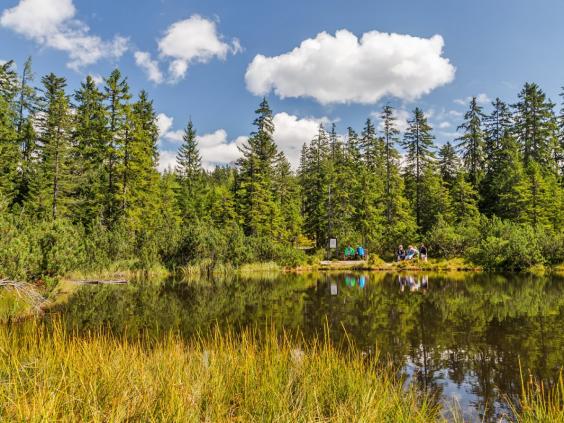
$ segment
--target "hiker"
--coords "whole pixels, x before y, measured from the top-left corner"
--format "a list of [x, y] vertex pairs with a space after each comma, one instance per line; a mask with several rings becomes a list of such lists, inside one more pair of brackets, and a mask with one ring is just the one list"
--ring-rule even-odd
[[364, 260], [365, 258], [365, 251], [363, 247], [362, 246], [358, 246], [356, 250], [357, 258], [361, 260]]
[[405, 249], [404, 251], [403, 245], [400, 244], [396, 253], [398, 263], [399, 262], [405, 260], [406, 254]]
[[419, 252], [420, 254], [420, 258], [425, 262], [427, 262], [427, 247], [422, 243]]
[[409, 245], [408, 250], [407, 250], [405, 259], [408, 260], [414, 259], [418, 254], [419, 253], [417, 249], [411, 245]]
[[345, 260], [349, 259], [353, 259], [354, 257], [355, 252], [353, 248], [349, 245], [345, 248], [345, 252], [344, 254]]

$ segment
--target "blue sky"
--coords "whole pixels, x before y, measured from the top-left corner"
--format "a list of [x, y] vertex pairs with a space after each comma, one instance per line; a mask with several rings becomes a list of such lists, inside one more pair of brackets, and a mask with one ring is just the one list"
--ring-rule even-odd
[[172, 0], [137, 1], [35, 0], [1, 0], [0, 5], [0, 60], [14, 59], [19, 64], [32, 54], [37, 77], [52, 71], [67, 78], [71, 89], [76, 88], [85, 75], [106, 76], [116, 65], [127, 75], [133, 93], [146, 88], [155, 102], [162, 129], [161, 147], [163, 167], [172, 163], [178, 144], [179, 132], [191, 116], [201, 137], [200, 144], [207, 164], [232, 160], [238, 154], [234, 142], [241, 143], [252, 129], [253, 112], [263, 94], [269, 99], [278, 123], [277, 141], [295, 163], [300, 145], [311, 136], [319, 122], [336, 122], [341, 133], [350, 125], [360, 131], [366, 119], [388, 102], [398, 108], [401, 120], [418, 104], [428, 113], [439, 144], [453, 138], [465, 106], [459, 103], [472, 95], [480, 95], [487, 107], [488, 100], [497, 96], [512, 103], [524, 81], [537, 81], [554, 101], [564, 81], [564, 3], [560, 0], [477, 0], [466, 2], [449, 0], [343, 1], [253, 1], [214, 0], [200, 1]]

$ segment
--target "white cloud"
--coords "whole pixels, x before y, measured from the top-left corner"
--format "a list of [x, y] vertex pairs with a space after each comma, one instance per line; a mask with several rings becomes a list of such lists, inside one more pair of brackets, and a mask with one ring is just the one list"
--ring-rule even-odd
[[36, 42], [42, 46], [51, 48], [66, 52], [69, 56], [70, 60], [67, 65], [71, 68], [76, 70], [84, 66], [92, 64], [104, 58], [117, 58], [122, 56], [127, 49], [128, 39], [117, 35], [112, 41], [106, 41], [95, 35], [91, 35], [89, 27], [83, 22], [75, 18], [76, 10], [72, 0], [21, 0], [18, 4], [12, 8], [4, 10], [0, 18], [0, 25], [10, 29]]
[[144, 70], [149, 80], [158, 84], [162, 83], [164, 78], [162, 73], [156, 60], [152, 60], [150, 53], [146, 52], [138, 51], [134, 53], [135, 63]]
[[164, 138], [165, 138], [169, 141], [171, 141], [177, 143], [181, 143], [183, 142], [184, 132], [183, 130], [177, 130], [173, 131], [169, 131], [164, 134]]
[[184, 134], [184, 130], [172, 130], [174, 122], [174, 118], [170, 117], [163, 113], [159, 113], [157, 116], [157, 125], [160, 139], [165, 139], [168, 141], [175, 143], [182, 143]]
[[278, 146], [286, 155], [293, 167], [298, 167], [301, 150], [304, 143], [309, 143], [318, 133], [320, 123], [326, 124], [329, 123], [329, 119], [325, 117], [319, 118], [305, 118], [301, 119], [296, 116], [284, 112], [274, 115], [273, 120], [275, 128], [274, 139]]
[[161, 56], [172, 60], [169, 65], [169, 70], [174, 81], [184, 77], [190, 64], [195, 62], [206, 63], [214, 58], [225, 59], [228, 53], [235, 54], [242, 50], [239, 42], [236, 38], [229, 43], [224, 41], [222, 35], [217, 32], [216, 22], [204, 18], [198, 15], [194, 15], [189, 18], [175, 23], [170, 26], [163, 37], [158, 42], [159, 51]]
[[406, 100], [414, 100], [440, 86], [449, 83], [454, 79], [455, 69], [446, 58], [442, 57], [444, 41], [439, 34], [428, 39], [399, 34], [391, 34], [374, 31], [364, 33], [360, 39], [348, 30], [339, 30], [334, 36], [325, 32], [318, 34], [315, 38], [306, 40], [290, 52], [275, 57], [256, 56], [247, 69], [246, 80], [247, 88], [256, 95], [264, 95], [273, 90], [279, 97], [312, 97], [322, 104], [339, 103], [356, 103], [371, 104], [376, 102], [386, 95]]
[[[481, 93], [476, 96], [477, 102], [478, 104], [483, 105], [491, 103], [491, 98], [485, 93]], [[467, 96], [469, 97], [452, 100], [454, 101], [454, 103], [464, 106], [468, 105], [472, 98], [472, 96]]]
[[438, 128], [441, 129], [446, 129], [451, 127], [452, 126], [450, 122], [445, 121], [438, 123]]
[[233, 162], [240, 157], [238, 146], [242, 145], [248, 138], [243, 136], [239, 137], [233, 141], [228, 140], [227, 132], [223, 129], [219, 129], [214, 132], [197, 137], [199, 150], [202, 158], [202, 163], [203, 167], [209, 170], [213, 169], [217, 164], [228, 164]]
[[159, 163], [158, 168], [161, 173], [168, 170], [174, 170], [176, 163], [176, 158], [177, 152], [173, 151], [160, 151], [159, 156]]
[[163, 113], [159, 113], [157, 116], [157, 125], [160, 137], [164, 137], [169, 131], [173, 125], [174, 119], [170, 117]]

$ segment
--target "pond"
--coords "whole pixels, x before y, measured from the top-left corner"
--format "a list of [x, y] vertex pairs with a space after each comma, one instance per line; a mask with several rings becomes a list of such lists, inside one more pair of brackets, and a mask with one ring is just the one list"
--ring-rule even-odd
[[187, 338], [197, 333], [204, 334], [215, 326], [266, 328], [302, 333], [305, 339], [329, 335], [336, 344], [347, 345], [350, 338], [367, 355], [379, 350], [381, 359], [389, 360], [406, 376], [406, 383], [415, 383], [420, 389], [434, 393], [445, 405], [445, 416], [456, 403], [467, 421], [491, 421], [511, 411], [506, 409], [507, 398], [517, 400], [521, 387], [521, 372], [526, 379], [531, 375], [551, 385], [555, 382], [564, 363], [564, 278], [470, 273], [444, 274], [319, 273], [301, 275], [283, 274], [249, 278], [240, 277], [224, 281], [187, 283], [170, 280], [163, 283], [138, 282], [123, 286], [89, 286], [82, 288], [57, 310], [67, 324], [80, 332], [104, 326], [123, 336], [135, 336], [142, 330], [156, 337], [173, 329]]

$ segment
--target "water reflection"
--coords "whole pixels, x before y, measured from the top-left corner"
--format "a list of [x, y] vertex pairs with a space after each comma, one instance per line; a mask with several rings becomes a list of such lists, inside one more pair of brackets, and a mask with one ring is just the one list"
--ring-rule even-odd
[[549, 384], [554, 383], [564, 359], [564, 279], [474, 274], [435, 275], [417, 274], [352, 273], [348, 274], [282, 275], [275, 278], [254, 280], [238, 279], [212, 284], [189, 284], [170, 281], [163, 284], [144, 283], [119, 287], [84, 287], [60, 310], [69, 326], [85, 331], [102, 325], [111, 328], [115, 333], [135, 336], [141, 329], [156, 336], [171, 329], [189, 337], [197, 332], [205, 332], [214, 325], [239, 327], [272, 325], [276, 328], [302, 332], [306, 338], [322, 336], [326, 327], [333, 341], [345, 345], [349, 336], [368, 354], [376, 349], [407, 376], [408, 381], [443, 398], [445, 402], [458, 401], [467, 420], [489, 420], [508, 412], [501, 406], [504, 394], [516, 399], [520, 391], [519, 363], [528, 372]]

